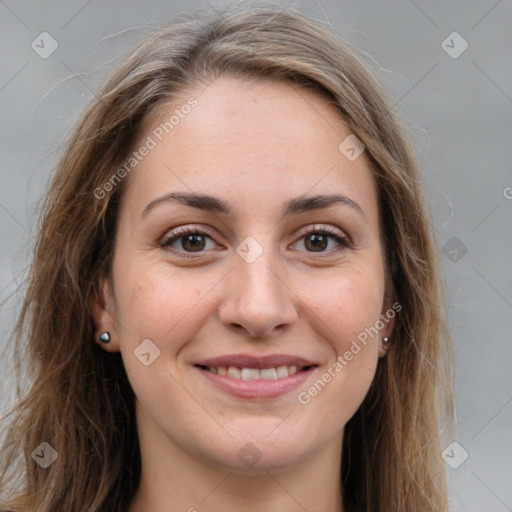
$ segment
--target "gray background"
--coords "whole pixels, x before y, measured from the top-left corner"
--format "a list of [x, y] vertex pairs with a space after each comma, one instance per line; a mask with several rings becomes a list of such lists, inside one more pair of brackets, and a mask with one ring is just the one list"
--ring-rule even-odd
[[[507, 0], [454, 2], [408, 0], [383, 2], [322, 0], [293, 3], [331, 24], [342, 36], [358, 46], [379, 64], [372, 64], [397, 101], [397, 109], [406, 117], [421, 160], [426, 191], [439, 239], [446, 292], [447, 313], [455, 347], [458, 430], [455, 446], [447, 450], [447, 459], [456, 469], [448, 467], [454, 511], [512, 511], [512, 373], [510, 369], [512, 358], [512, 171], [512, 67], [512, 4]], [[220, 9], [227, 2], [145, 0], [141, 1], [52, 0], [47, 2], [0, 0], [0, 97], [1, 157], [0, 218], [1, 222], [0, 277], [1, 299], [6, 300], [1, 312], [3, 341], [8, 335], [19, 307], [20, 292], [14, 293], [23, 282], [37, 225], [35, 215], [50, 173], [60, 153], [61, 144], [80, 111], [116, 60], [148, 31], [176, 14], [200, 6]], [[8, 353], [0, 361], [1, 406], [10, 404], [13, 384]], [[45, 30], [58, 42], [58, 49], [46, 59], [41, 58], [30, 45]], [[456, 30], [470, 46], [456, 59], [444, 50], [441, 43]], [[463, 46], [453, 35], [443, 44], [452, 54]], [[286, 9], [289, 2], [274, 2]], [[464, 450], [470, 455], [462, 464]]]

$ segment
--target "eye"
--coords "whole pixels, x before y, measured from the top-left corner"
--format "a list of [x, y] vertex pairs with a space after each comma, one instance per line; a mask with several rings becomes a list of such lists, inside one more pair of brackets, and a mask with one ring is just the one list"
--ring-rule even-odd
[[[307, 252], [319, 253], [343, 251], [352, 247], [347, 237], [339, 230], [330, 226], [317, 226], [319, 225], [307, 228], [301, 232], [301, 237], [297, 243], [302, 240]], [[329, 241], [334, 241], [335, 248], [327, 250], [329, 246]]]
[[160, 247], [165, 249], [169, 248], [174, 251], [179, 252], [181, 257], [194, 257], [186, 254], [187, 252], [194, 253], [200, 253], [206, 248], [208, 239], [214, 246], [209, 248], [215, 248], [216, 246], [209, 234], [196, 228], [190, 227], [181, 227], [171, 232], [163, 238], [160, 244]]
[[[209, 248], [213, 249], [217, 247], [211, 236], [206, 232], [194, 227], [180, 227], [166, 235], [159, 244], [161, 248], [170, 250], [179, 253], [180, 257], [189, 258], [194, 258], [193, 253], [201, 253], [208, 249], [208, 241], [212, 244]], [[298, 244], [302, 240], [307, 252], [318, 253], [328, 253], [342, 251], [352, 247], [348, 238], [344, 236], [342, 232], [330, 226], [319, 226], [317, 225], [301, 230], [299, 240], [294, 244]], [[330, 244], [334, 244], [334, 248], [327, 250]]]

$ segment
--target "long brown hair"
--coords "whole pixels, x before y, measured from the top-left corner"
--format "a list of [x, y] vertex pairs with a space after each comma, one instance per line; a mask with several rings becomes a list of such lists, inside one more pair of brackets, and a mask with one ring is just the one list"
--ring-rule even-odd
[[[147, 118], [190, 86], [209, 82], [220, 76], [282, 81], [318, 92], [338, 109], [351, 131], [364, 143], [378, 189], [381, 229], [389, 279], [387, 294], [402, 305], [402, 311], [396, 316], [391, 349], [379, 363], [373, 383], [362, 404], [345, 428], [342, 458], [342, 485], [345, 511], [449, 511], [440, 439], [441, 418], [452, 424], [451, 343], [444, 323], [436, 245], [420, 186], [421, 178], [413, 149], [393, 105], [362, 56], [317, 21], [296, 11], [254, 6], [226, 10], [219, 15], [199, 11], [150, 35], [124, 58], [83, 113], [68, 140], [45, 199], [27, 289], [15, 333], [17, 347], [26, 347], [26, 356], [18, 359], [19, 376], [31, 383], [16, 405], [0, 456], [2, 461], [0, 508], [15, 510], [108, 512], [125, 510], [130, 505], [140, 477], [140, 458], [134, 413], [134, 397], [119, 354], [105, 353], [93, 340], [95, 331], [90, 304], [101, 277], [110, 275], [117, 215], [123, 182], [98, 199], [95, 193], [125, 161]], [[32, 452], [45, 441], [58, 453], [58, 459], [45, 470], [33, 461]]]

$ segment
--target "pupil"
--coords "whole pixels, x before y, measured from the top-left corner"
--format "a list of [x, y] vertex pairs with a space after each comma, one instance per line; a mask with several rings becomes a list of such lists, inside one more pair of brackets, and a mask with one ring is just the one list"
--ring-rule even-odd
[[[203, 236], [199, 234], [192, 234], [190, 235], [189, 235], [183, 240], [182, 245], [183, 249], [190, 249], [194, 250], [201, 249], [204, 247], [204, 240], [200, 240]], [[189, 247], [186, 247], [187, 244], [190, 244]]]
[[324, 235], [313, 234], [306, 240], [312, 243], [312, 247], [315, 249], [325, 249], [326, 247], [327, 237]]

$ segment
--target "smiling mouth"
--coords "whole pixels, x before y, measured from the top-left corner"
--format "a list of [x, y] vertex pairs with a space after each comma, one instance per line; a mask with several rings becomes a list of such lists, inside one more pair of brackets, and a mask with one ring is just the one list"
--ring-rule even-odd
[[273, 367], [260, 369], [252, 368], [244, 368], [232, 366], [211, 366], [197, 365], [195, 366], [209, 372], [215, 374], [235, 380], [253, 381], [256, 380], [266, 380], [268, 381], [284, 379], [298, 373], [306, 371], [316, 366], [316, 365], [305, 366], [289, 365], [284, 365]]

